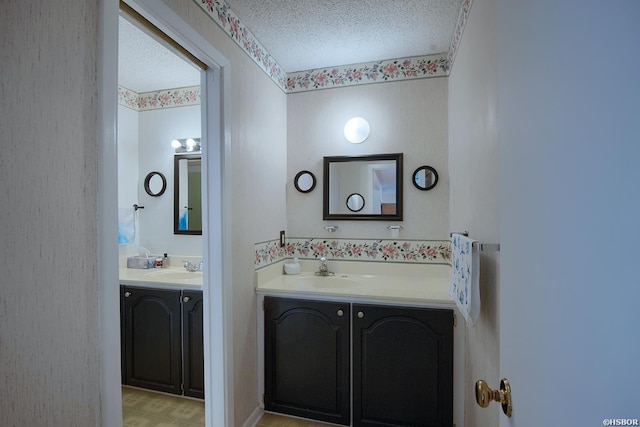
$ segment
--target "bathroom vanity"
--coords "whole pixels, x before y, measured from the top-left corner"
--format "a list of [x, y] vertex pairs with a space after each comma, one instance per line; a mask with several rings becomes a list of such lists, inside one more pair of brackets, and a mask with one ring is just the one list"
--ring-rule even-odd
[[186, 272], [178, 269], [121, 270], [120, 281], [121, 317], [122, 384], [193, 397], [204, 398], [204, 361], [203, 326], [202, 274]]
[[308, 261], [301, 274], [288, 276], [272, 271], [258, 271], [257, 288], [259, 304], [259, 344], [263, 357], [259, 368], [264, 376], [260, 386], [263, 393], [265, 410], [344, 425], [439, 426], [463, 425], [463, 386], [459, 374], [454, 382], [454, 370], [463, 369], [462, 353], [454, 354], [462, 350], [463, 340], [462, 331], [455, 327], [457, 309], [448, 294], [449, 284], [449, 266], [377, 265], [382, 263], [330, 262], [330, 267], [336, 270], [334, 276], [318, 277], [312, 272], [317, 263]]

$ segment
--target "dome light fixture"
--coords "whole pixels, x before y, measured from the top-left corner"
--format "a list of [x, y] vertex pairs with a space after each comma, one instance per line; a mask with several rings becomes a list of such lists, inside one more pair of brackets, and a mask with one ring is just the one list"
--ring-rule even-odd
[[354, 117], [347, 122], [344, 127], [344, 134], [346, 139], [353, 144], [357, 144], [361, 143], [367, 139], [369, 135], [370, 131], [370, 127], [368, 122], [363, 118], [359, 117]]

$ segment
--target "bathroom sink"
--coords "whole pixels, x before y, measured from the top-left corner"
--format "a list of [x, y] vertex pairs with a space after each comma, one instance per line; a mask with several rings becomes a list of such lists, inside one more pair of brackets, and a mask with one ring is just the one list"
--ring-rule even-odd
[[348, 275], [324, 276], [317, 276], [298, 276], [294, 279], [300, 286], [308, 288], [327, 289], [338, 289], [342, 288], [362, 286], [362, 282], [351, 279]]
[[183, 271], [173, 271], [160, 270], [156, 271], [150, 271], [144, 275], [154, 279], [159, 279], [163, 281], [171, 282], [175, 281], [176, 282], [190, 281], [195, 279], [200, 280], [202, 279], [202, 272], [200, 271], [195, 272]]

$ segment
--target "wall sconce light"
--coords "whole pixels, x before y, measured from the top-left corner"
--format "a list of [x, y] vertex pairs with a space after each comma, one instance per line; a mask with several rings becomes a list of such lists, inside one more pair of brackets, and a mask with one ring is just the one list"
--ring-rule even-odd
[[370, 127], [368, 122], [364, 119], [360, 117], [354, 117], [347, 122], [344, 127], [344, 134], [347, 140], [352, 143], [357, 144], [361, 143], [367, 139], [369, 135], [370, 131]]
[[175, 149], [175, 153], [185, 153], [196, 152], [201, 150], [200, 138], [189, 138], [185, 139], [175, 139], [171, 141], [171, 146]]

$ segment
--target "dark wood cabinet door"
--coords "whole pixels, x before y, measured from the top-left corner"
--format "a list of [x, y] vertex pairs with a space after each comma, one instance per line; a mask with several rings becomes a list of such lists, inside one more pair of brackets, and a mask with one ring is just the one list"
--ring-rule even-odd
[[182, 291], [182, 334], [183, 356], [183, 392], [185, 396], [200, 398], [204, 398], [204, 369], [203, 316], [203, 296], [202, 291], [185, 291]]
[[368, 305], [353, 305], [353, 426], [453, 426], [453, 312], [448, 310], [388, 307]]
[[350, 317], [349, 303], [332, 303], [280, 298], [264, 297], [265, 321], [265, 409], [271, 411], [339, 424], [348, 425], [350, 420], [350, 335], [349, 331]]
[[125, 323], [126, 325], [125, 316], [124, 300], [125, 296], [126, 286], [120, 284], [120, 326], [121, 362], [121, 384], [127, 384], [126, 373], [126, 353], [125, 330]]
[[180, 291], [139, 288], [127, 286], [124, 290], [123, 298], [124, 314], [125, 384], [176, 394], [181, 394], [182, 375], [180, 334]]

